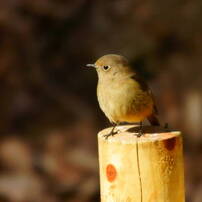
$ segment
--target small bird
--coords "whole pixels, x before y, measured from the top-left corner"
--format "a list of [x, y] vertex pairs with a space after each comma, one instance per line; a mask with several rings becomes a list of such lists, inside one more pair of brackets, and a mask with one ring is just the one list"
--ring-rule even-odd
[[109, 120], [114, 126], [109, 134], [105, 136], [107, 140], [107, 138], [116, 134], [114, 130], [117, 125], [123, 122], [133, 123], [138, 121], [140, 124], [140, 128], [142, 128], [142, 120], [148, 119], [151, 124], [155, 126], [159, 126], [160, 124], [157, 117], [157, 109], [155, 104], [153, 95], [151, 91], [148, 86], [131, 66], [126, 58], [120, 55], [113, 54], [109, 54], [103, 56], [97, 60], [94, 64], [87, 64], [88, 67], [94, 67], [96, 70], [98, 75], [97, 96], [100, 107], [106, 116]]

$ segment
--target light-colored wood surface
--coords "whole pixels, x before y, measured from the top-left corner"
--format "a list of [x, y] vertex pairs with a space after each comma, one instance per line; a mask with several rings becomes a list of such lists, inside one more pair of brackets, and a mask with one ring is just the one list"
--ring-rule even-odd
[[184, 173], [183, 164], [182, 141], [182, 137], [180, 131], [165, 132], [165, 130], [159, 127], [143, 127], [143, 131], [144, 135], [140, 137], [136, 136], [138, 128], [133, 125], [118, 126], [119, 133], [113, 137], [110, 137], [106, 140], [104, 136], [110, 132], [111, 128], [102, 130], [98, 135], [99, 155], [100, 177], [101, 198], [101, 202], [184, 202]]

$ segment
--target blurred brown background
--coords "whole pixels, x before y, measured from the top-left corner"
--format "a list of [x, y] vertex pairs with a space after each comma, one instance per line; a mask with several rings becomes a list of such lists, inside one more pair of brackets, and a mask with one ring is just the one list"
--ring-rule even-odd
[[1, 0], [0, 5], [0, 131], [0, 202], [99, 202], [99, 189], [96, 134], [101, 129], [110, 125], [99, 108], [96, 98], [96, 89], [97, 77], [95, 71], [85, 69], [85, 64], [94, 62], [97, 58], [105, 54], [114, 53], [126, 55], [136, 68], [149, 82], [156, 97], [162, 123], [167, 122], [174, 128], [183, 131], [185, 147], [186, 189], [186, 202], [202, 202], [202, 128], [201, 124], [202, 114], [202, 83], [201, 79], [202, 67], [202, 0], [165, 0], [140, 1], [126, 0], [77, 0], [71, 1], [60, 0], [56, 1], [50, 0]]

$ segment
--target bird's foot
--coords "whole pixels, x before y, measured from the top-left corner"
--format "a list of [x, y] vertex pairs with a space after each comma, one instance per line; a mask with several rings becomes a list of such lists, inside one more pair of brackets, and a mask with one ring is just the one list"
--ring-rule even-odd
[[143, 134], [143, 129], [142, 120], [140, 123], [139, 130], [137, 136], [137, 137], [141, 137]]
[[115, 132], [115, 129], [117, 125], [118, 127], [119, 123], [115, 123], [117, 124], [114, 124], [112, 129], [109, 134], [104, 135], [104, 136], [106, 140], [111, 136], [113, 137], [115, 135], [121, 131], [117, 129]]
[[106, 140], [111, 136], [113, 136], [111, 137], [115, 136], [119, 131], [120, 130], [114, 131], [114, 127], [109, 134], [104, 135], [104, 136]]
[[142, 124], [140, 124], [140, 125], [137, 132], [133, 134], [135, 135], [135, 136], [139, 138], [140, 137], [144, 135], [143, 130]]
[[144, 135], [143, 131], [139, 130], [141, 131], [138, 131], [138, 133], [134, 133], [135, 136], [139, 138], [140, 137]]
[[138, 130], [137, 137], [139, 137], [143, 136], [143, 131], [141, 129], [139, 132]]

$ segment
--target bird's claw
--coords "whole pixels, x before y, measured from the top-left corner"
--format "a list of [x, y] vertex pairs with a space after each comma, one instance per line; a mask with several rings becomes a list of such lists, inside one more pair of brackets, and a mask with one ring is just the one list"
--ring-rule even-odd
[[141, 129], [137, 134], [138, 139], [139, 137], [143, 136], [143, 133]]
[[112, 131], [108, 134], [104, 135], [104, 136], [106, 140], [111, 136], [112, 136], [112, 137], [118, 133], [118, 131]]
[[140, 137], [143, 135], [143, 129], [142, 122], [140, 122], [139, 130], [137, 135], [135, 136]]

